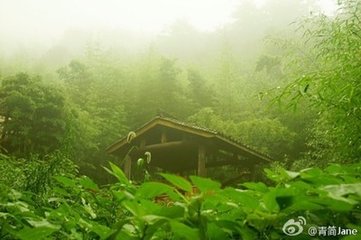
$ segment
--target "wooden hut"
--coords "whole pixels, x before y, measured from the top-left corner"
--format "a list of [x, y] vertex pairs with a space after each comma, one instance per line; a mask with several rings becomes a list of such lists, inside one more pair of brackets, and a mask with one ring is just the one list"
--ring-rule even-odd
[[117, 141], [107, 148], [107, 152], [115, 155], [124, 160], [122, 166], [127, 177], [131, 179], [132, 168], [138, 159], [147, 152], [151, 153], [151, 160], [150, 165], [167, 171], [179, 173], [191, 170], [195, 170], [199, 176], [207, 176], [207, 169], [227, 165], [240, 165], [245, 168], [250, 169], [257, 164], [263, 162], [271, 161], [270, 157], [256, 151], [245, 145], [231, 139], [216, 131], [193, 125], [169, 118], [163, 117], [156, 117], [134, 131], [130, 132], [129, 135]]

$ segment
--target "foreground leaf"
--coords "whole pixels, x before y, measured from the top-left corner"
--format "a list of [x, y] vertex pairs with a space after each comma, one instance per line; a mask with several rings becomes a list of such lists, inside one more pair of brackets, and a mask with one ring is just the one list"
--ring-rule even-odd
[[174, 175], [162, 173], [163, 174], [159, 174], [172, 184], [177, 187], [187, 192], [191, 192], [192, 190], [192, 186], [187, 180], [182, 177], [181, 177]]
[[202, 192], [210, 191], [214, 191], [220, 189], [221, 185], [221, 184], [208, 178], [204, 178], [196, 176], [190, 176], [190, 178], [193, 184]]

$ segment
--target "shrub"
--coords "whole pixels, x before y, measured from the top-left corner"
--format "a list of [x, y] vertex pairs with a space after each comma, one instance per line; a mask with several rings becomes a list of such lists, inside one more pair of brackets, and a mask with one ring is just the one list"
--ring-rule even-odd
[[[42, 206], [38, 206], [31, 200], [32, 193], [16, 191], [3, 184], [0, 185], [0, 238], [5, 239], [43, 239], [51, 237], [57, 239], [283, 239], [287, 237], [282, 231], [282, 227], [290, 218], [305, 217], [309, 225], [359, 228], [354, 224], [361, 221], [360, 209], [361, 197], [361, 163], [347, 166], [330, 165], [323, 170], [316, 168], [305, 169], [298, 172], [291, 172], [281, 168], [274, 170], [265, 170], [266, 176], [275, 184], [268, 186], [261, 182], [249, 182], [240, 184], [237, 188], [228, 187], [224, 188], [217, 182], [210, 179], [192, 176], [187, 179], [169, 174], [160, 174], [167, 183], [157, 182], [146, 182], [137, 186], [128, 181], [123, 172], [115, 164], [110, 164], [109, 172], [117, 178], [117, 182], [101, 188], [86, 176], [75, 178], [64, 175], [54, 176], [55, 182]], [[308, 237], [306, 230], [294, 239], [304, 239]]]

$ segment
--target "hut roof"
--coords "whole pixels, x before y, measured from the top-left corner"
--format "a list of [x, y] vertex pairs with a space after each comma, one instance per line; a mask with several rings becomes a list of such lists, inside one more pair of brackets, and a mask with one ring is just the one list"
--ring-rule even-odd
[[[135, 135], [135, 138], [141, 138], [141, 136], [150, 130], [158, 126], [174, 129], [190, 134], [214, 141], [214, 142], [230, 148], [235, 149], [244, 154], [255, 159], [265, 161], [273, 161], [270, 157], [264, 154], [259, 152], [244, 144], [231, 138], [220, 132], [210, 129], [202, 127], [196, 125], [165, 117], [157, 116], [140, 127], [134, 131]], [[125, 146], [129, 145], [127, 138], [127, 135], [109, 146], [106, 150], [109, 153], [114, 153]]]

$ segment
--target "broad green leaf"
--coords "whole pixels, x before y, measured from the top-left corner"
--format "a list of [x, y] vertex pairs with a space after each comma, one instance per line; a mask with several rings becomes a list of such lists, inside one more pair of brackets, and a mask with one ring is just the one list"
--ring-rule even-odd
[[144, 210], [137, 202], [131, 201], [123, 201], [122, 204], [132, 215], [136, 216], [140, 216], [144, 215]]
[[267, 187], [264, 183], [260, 182], [248, 182], [241, 184], [241, 185], [246, 187], [251, 190], [254, 190], [260, 192], [264, 192], [262, 193], [269, 191]]
[[97, 234], [102, 239], [106, 239], [112, 234], [113, 230], [108, 227], [109, 226], [102, 225], [98, 223], [94, 222], [92, 222], [92, 225], [91, 230]]
[[120, 168], [111, 162], [109, 162], [110, 166], [111, 166], [111, 170], [105, 167], [103, 167], [106, 171], [116, 177], [120, 183], [128, 185], [129, 184], [129, 180], [128, 179]]
[[259, 207], [259, 197], [255, 196], [253, 192], [245, 190], [239, 190], [232, 188], [227, 188], [222, 192], [224, 196], [228, 197], [231, 201], [238, 204], [239, 205], [243, 206], [245, 208], [254, 210], [255, 209]]
[[17, 237], [22, 240], [38, 240], [45, 239], [50, 235], [56, 231], [58, 230], [58, 228], [42, 226], [43, 227], [39, 227], [33, 228], [25, 227], [18, 232], [16, 234]]
[[83, 228], [91, 229], [93, 226], [91, 222], [92, 221], [86, 220], [88, 219], [79, 218], [79, 221], [78, 219], [77, 224]]
[[66, 187], [75, 187], [76, 185], [75, 181], [74, 180], [64, 176], [55, 176], [54, 178], [60, 183], [64, 185]]
[[118, 240], [139, 240], [139, 238], [133, 235], [127, 231], [123, 229], [116, 235], [115, 239]]
[[292, 205], [291, 205], [289, 209], [286, 209], [287, 212], [287, 210], [292, 211], [305, 211], [320, 210], [325, 208], [321, 205], [316, 203], [310, 202], [310, 198], [308, 197], [301, 196], [297, 196], [293, 199], [294, 201]]
[[172, 187], [163, 183], [153, 182], [144, 182], [139, 188], [136, 193], [136, 197], [144, 198], [148, 199], [152, 199], [157, 196], [164, 194], [166, 194], [174, 200], [179, 198]]
[[309, 168], [311, 169], [306, 169], [300, 172], [300, 175], [302, 179], [308, 181], [306, 182], [311, 182], [316, 185], [326, 185], [337, 184], [342, 183], [342, 179], [341, 179], [336, 176], [325, 174], [321, 169], [315, 168]]
[[357, 196], [360, 201], [361, 199], [361, 183], [356, 183], [352, 184], [348, 184], [330, 185], [320, 188], [325, 191], [328, 192], [328, 196], [335, 199], [348, 202], [352, 204], [352, 203], [356, 203], [358, 202], [350, 198], [348, 198], [349, 195], [353, 195]]
[[298, 195], [297, 191], [293, 188], [290, 187], [286, 188], [280, 187], [276, 187], [278, 188], [271, 188], [269, 192], [265, 193], [263, 196], [263, 202], [265, 207], [271, 212], [277, 212], [284, 209], [285, 208], [292, 206], [293, 203], [295, 199], [297, 199]]
[[159, 174], [172, 184], [178, 188], [179, 188], [187, 192], [191, 192], [192, 190], [192, 186], [185, 178], [170, 174], [163, 173]]
[[157, 239], [158, 239], [157, 237], [153, 237], [155, 233], [159, 231], [163, 231], [162, 226], [163, 225], [168, 222], [168, 220], [164, 218], [159, 218], [157, 219], [152, 219], [156, 221], [150, 221], [153, 222], [149, 225], [148, 226], [145, 235], [144, 240]]
[[86, 176], [81, 176], [83, 177], [79, 178], [79, 184], [85, 188], [86, 189], [97, 190], [99, 189], [96, 183], [93, 182], [90, 178]]
[[278, 204], [276, 200], [276, 193], [273, 191], [272, 191], [265, 194], [264, 195], [262, 199], [263, 204], [262, 204], [266, 209], [267, 210], [272, 213], [275, 212], [279, 212], [280, 209]]
[[293, 179], [299, 176], [300, 174], [301, 173], [297, 172], [285, 170], [285, 173], [291, 178], [289, 179]]
[[311, 199], [309, 200], [312, 202], [321, 205], [326, 209], [335, 211], [344, 212], [348, 212], [352, 210], [354, 205], [345, 201], [342, 201], [327, 197], [317, 197], [319, 198]]
[[228, 230], [228, 228], [224, 228], [219, 226], [214, 223], [209, 223], [207, 227], [207, 234], [210, 240], [211, 239], [229, 239], [229, 238], [231, 231]]
[[139, 199], [139, 198], [135, 201], [126, 201], [122, 202], [122, 205], [133, 215], [139, 217], [147, 215], [155, 215], [161, 208], [161, 206], [155, 202], [144, 199]]
[[247, 240], [254, 240], [258, 238], [258, 235], [255, 229], [248, 227], [244, 227], [240, 229], [240, 233], [242, 237], [242, 239]]
[[180, 218], [184, 217], [185, 210], [184, 207], [178, 206], [166, 206], [162, 207], [157, 211], [155, 213], [160, 216], [164, 216], [163, 217], [175, 219], [176, 218]]
[[342, 166], [338, 164], [330, 164], [327, 168], [326, 166], [325, 172], [326, 172], [333, 175], [337, 175], [342, 174], [346, 172], [346, 169]]
[[162, 216], [154, 215], [144, 215], [146, 216], [142, 216], [141, 219], [146, 222], [146, 223], [151, 225], [157, 222], [163, 220], [161, 221], [166, 220], [166, 218]]
[[172, 229], [172, 232], [179, 238], [183, 239], [187, 239], [192, 240], [199, 239], [199, 236], [198, 229], [195, 229], [188, 226], [180, 222], [176, 221], [170, 221], [170, 225]]
[[265, 169], [266, 176], [271, 180], [277, 183], [280, 183], [289, 181], [299, 176], [300, 174], [297, 172], [288, 171], [282, 168], [277, 169], [273, 170], [269, 169]]
[[276, 196], [276, 201], [281, 210], [285, 210], [284, 209], [289, 207], [293, 205], [294, 201], [295, 198], [292, 196], [278, 196], [277, 198]]
[[204, 178], [196, 176], [190, 176], [190, 178], [193, 184], [202, 192], [211, 191], [215, 191], [221, 188], [221, 184], [208, 178]]
[[332, 185], [328, 185], [321, 188], [321, 189], [325, 190], [334, 196], [343, 196], [347, 195], [352, 194], [359, 196], [361, 196], [361, 183], [355, 183], [351, 184], [346, 184]]
[[140, 238], [136, 238], [138, 237], [132, 235], [128, 232], [126, 230], [122, 229], [116, 236], [115, 239], [118, 240], [125, 240], [123, 239], [132, 240], [137, 240]]
[[215, 224], [223, 229], [226, 229], [231, 232], [236, 232], [238, 229], [240, 227], [238, 222], [234, 221], [219, 219], [221, 220], [218, 220], [214, 222]]
[[130, 193], [127, 191], [112, 191], [112, 193], [117, 200], [121, 202], [122, 201], [128, 199], [134, 199], [134, 196]]

